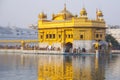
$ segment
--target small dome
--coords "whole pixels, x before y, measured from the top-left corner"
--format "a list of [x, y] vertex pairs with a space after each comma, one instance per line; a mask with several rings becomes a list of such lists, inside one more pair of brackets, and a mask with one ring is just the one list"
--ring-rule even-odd
[[37, 16], [41, 19], [44, 19], [48, 17], [43, 13], [45, 12], [42, 12]]
[[103, 17], [103, 14], [101, 10], [98, 10], [97, 13], [98, 18], [99, 17]]
[[84, 8], [80, 11], [80, 15], [83, 16], [87, 16], [87, 12], [85, 8]]

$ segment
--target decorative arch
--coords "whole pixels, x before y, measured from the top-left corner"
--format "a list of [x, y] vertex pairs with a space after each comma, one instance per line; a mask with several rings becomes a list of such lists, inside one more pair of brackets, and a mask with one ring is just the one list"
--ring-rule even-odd
[[72, 49], [73, 45], [71, 42], [67, 42], [65, 45], [65, 52], [70, 52], [70, 49]]

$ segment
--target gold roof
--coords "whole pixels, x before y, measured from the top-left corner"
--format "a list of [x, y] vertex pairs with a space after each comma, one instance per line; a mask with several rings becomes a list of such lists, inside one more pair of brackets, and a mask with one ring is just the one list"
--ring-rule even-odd
[[80, 10], [80, 15], [83, 16], [83, 15], [87, 15], [87, 12], [85, 8], [82, 8], [81, 12]]
[[69, 18], [73, 17], [72, 13], [71, 13], [67, 10], [66, 9], [65, 7], [64, 10], [63, 10], [57, 14], [63, 14], [67, 17], [65, 18]]
[[64, 9], [55, 15], [56, 17], [59, 16], [64, 16], [65, 19], [69, 19], [73, 17], [72, 13], [67, 10], [66, 8], [66, 4], [65, 3]]

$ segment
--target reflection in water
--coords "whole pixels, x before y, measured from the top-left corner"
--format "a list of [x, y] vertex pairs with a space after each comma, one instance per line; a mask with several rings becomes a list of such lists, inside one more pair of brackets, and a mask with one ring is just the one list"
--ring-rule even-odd
[[1, 54], [0, 52], [0, 80], [120, 80], [120, 67], [119, 69], [120, 63], [120, 55], [113, 55], [105, 56], [105, 55], [97, 57], [93, 55], [87, 55], [73, 56], [55, 55], [40, 55], [34, 54], [36, 55], [30, 54]]
[[[67, 59], [69, 59], [69, 56], [68, 58], [64, 58], [64, 56], [57, 56], [53, 55], [55, 56], [40, 56], [39, 64], [38, 67], [39, 65], [38, 70], [38, 80], [58, 80], [69, 79], [69, 80], [73, 78], [73, 71], [71, 62]], [[63, 60], [66, 59], [68, 60]]]
[[97, 58], [94, 56], [72, 56], [74, 57], [70, 56], [59, 56], [55, 55], [51, 56], [52, 55], [48, 56], [43, 55], [45, 56], [39, 56], [38, 74], [38, 80], [104, 80], [105, 78], [105, 72], [104, 68], [105, 62], [105, 57], [100, 58], [102, 57]]

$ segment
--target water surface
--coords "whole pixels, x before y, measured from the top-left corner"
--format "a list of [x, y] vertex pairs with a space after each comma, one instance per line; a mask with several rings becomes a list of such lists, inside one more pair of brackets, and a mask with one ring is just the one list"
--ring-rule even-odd
[[48, 55], [26, 54], [4, 53], [0, 53], [0, 80], [120, 80], [120, 54], [108, 55], [107, 56], [103, 55], [99, 57], [97, 57], [93, 55], [83, 55], [77, 56], [79, 55], [74, 56], [60, 55]]

